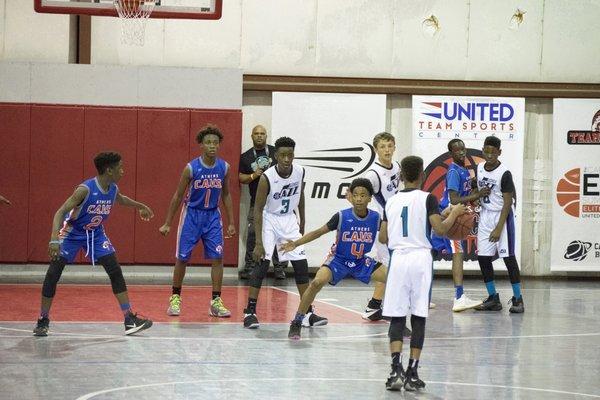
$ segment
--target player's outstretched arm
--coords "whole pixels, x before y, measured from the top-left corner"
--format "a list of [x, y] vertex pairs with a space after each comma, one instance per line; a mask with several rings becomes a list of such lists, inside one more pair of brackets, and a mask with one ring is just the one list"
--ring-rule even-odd
[[191, 179], [191, 174], [187, 164], [181, 175], [179, 183], [177, 188], [170, 202], [170, 203], [165, 220], [165, 222], [159, 229], [160, 233], [165, 236], [169, 233], [172, 220], [175, 214], [181, 203], [182, 199]]
[[228, 220], [227, 232], [227, 237], [231, 237], [236, 234], [236, 230], [234, 224], [234, 220], [232, 202], [231, 196], [229, 188], [229, 170], [224, 178], [222, 190], [223, 195], [222, 199], [226, 212]]
[[265, 257], [265, 252], [262, 239], [263, 213], [269, 190], [269, 185], [266, 176], [261, 176], [257, 189], [255, 200], [254, 213], [255, 235], [255, 246], [253, 254], [253, 257], [256, 262], [260, 262]]
[[438, 236], [445, 236], [452, 226], [456, 220], [456, 218], [466, 212], [466, 208], [463, 204], [459, 204], [452, 207], [447, 217], [442, 221], [442, 216], [439, 214], [433, 214], [428, 217], [432, 228]]
[[51, 259], [54, 259], [58, 258], [60, 245], [59, 240], [59, 231], [66, 214], [81, 204], [82, 204], [88, 194], [89, 189], [85, 186], [78, 186], [73, 193], [61, 206], [56, 212], [53, 218], [52, 228], [48, 251]]
[[129, 207], [133, 207], [137, 209], [139, 213], [141, 219], [145, 221], [149, 221], [154, 215], [153, 211], [146, 205], [140, 202], [138, 202], [124, 195], [119, 192], [116, 197], [116, 202], [121, 205]]
[[460, 197], [457, 191], [450, 190], [449, 193], [450, 203], [454, 205], [461, 203], [464, 204], [472, 202], [490, 194], [490, 189], [487, 187], [485, 187], [480, 190], [476, 188], [472, 190], [470, 194], [466, 196]]
[[281, 245], [278, 249], [284, 253], [292, 251], [299, 246], [313, 241], [330, 231], [329, 226], [325, 225], [304, 235], [300, 238], [294, 241], [290, 241]]

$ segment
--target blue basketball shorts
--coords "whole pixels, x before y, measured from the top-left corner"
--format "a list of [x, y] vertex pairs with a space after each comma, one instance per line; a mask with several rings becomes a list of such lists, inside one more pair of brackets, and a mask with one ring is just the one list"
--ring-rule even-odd
[[183, 206], [178, 229], [176, 253], [176, 258], [186, 263], [191, 257], [194, 248], [200, 240], [202, 240], [204, 251], [204, 257], [207, 259], [222, 259], [223, 255], [223, 229], [220, 211], [218, 208], [211, 210], [204, 210]]

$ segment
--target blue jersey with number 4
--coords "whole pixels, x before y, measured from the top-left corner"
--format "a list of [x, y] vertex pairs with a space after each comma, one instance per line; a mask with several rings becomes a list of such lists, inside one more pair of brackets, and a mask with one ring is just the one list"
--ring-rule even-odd
[[205, 165], [200, 156], [192, 161], [186, 166], [190, 169], [191, 179], [188, 194], [186, 200], [186, 206], [198, 209], [210, 210], [217, 209], [222, 190], [222, 186], [229, 167], [228, 162], [216, 157], [214, 165], [210, 166]]
[[335, 246], [335, 256], [349, 260], [354, 260], [363, 258], [365, 254], [369, 253], [373, 246], [380, 222], [380, 215], [375, 211], [368, 209], [368, 214], [363, 218], [358, 217], [354, 212], [352, 207], [339, 212], [339, 218], [337, 230], [337, 238]]

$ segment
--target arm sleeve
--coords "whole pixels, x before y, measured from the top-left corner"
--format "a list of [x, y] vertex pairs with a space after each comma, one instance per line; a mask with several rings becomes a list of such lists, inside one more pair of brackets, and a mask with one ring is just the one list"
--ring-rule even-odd
[[502, 176], [501, 181], [501, 192], [504, 193], [513, 193], [515, 192], [515, 188], [511, 172], [507, 170]]
[[439, 214], [440, 215], [438, 202], [436, 198], [433, 194], [429, 194], [426, 201], [427, 215], [428, 217], [432, 215]]
[[457, 171], [455, 170], [451, 170], [447, 173], [446, 180], [447, 189], [450, 190], [460, 193], [461, 189], [460, 181], [460, 177]]
[[339, 212], [337, 213], [335, 213], [327, 223], [328, 224], [326, 224], [329, 230], [332, 231], [337, 230], [340, 220]]
[[365, 174], [364, 177], [370, 181], [373, 187], [374, 193], [379, 193], [380, 189], [380, 181], [378, 176], [376, 172], [372, 170], [368, 170]]

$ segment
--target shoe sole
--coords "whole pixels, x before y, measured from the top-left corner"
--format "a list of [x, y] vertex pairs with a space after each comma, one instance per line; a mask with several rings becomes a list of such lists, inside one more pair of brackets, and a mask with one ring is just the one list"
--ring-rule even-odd
[[509, 309], [509, 312], [512, 313], [516, 314], [523, 313], [524, 313], [524, 309], [520, 310], [515, 310]]
[[471, 306], [462, 306], [457, 308], [453, 307], [452, 310], [454, 312], [460, 312], [465, 311], [471, 309], [477, 308], [477, 307], [481, 306], [482, 302], [478, 303], [477, 303]]
[[151, 327], [153, 323], [151, 322], [153, 321], [148, 321], [143, 324], [134, 328], [132, 328], [128, 330], [125, 331], [125, 335], [131, 335], [140, 331], [145, 330]]
[[375, 310], [375, 311], [368, 313], [363, 313], [361, 316], [363, 319], [371, 321], [379, 321], [383, 319], [382, 310]]
[[244, 328], [249, 329], [256, 329], [260, 327], [259, 323], [254, 323], [248, 326], [245, 326], [244, 324]]
[[393, 391], [400, 391], [403, 386], [403, 383], [401, 382], [395, 382], [397, 383], [390, 385], [392, 386], [386, 386], [386, 390]]
[[322, 320], [317, 322], [312, 325], [306, 325], [302, 324], [303, 327], [308, 328], [313, 327], [324, 326], [328, 324], [328, 320]]
[[168, 310], [167, 313], [168, 316], [178, 316], [180, 315], [180, 311], [175, 312], [175, 311]]
[[294, 341], [298, 341], [301, 340], [301, 336], [299, 335], [291, 335], [293, 336], [288, 336], [289, 339]]
[[48, 336], [48, 332], [34, 332], [34, 336], [37, 337], [44, 337]]
[[231, 315], [231, 313], [220, 315], [217, 313], [218, 314], [213, 313], [209, 308], [209, 316], [221, 318], [229, 318]]

